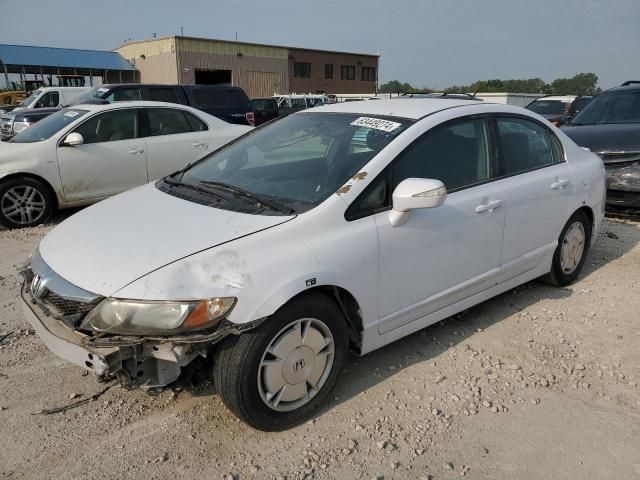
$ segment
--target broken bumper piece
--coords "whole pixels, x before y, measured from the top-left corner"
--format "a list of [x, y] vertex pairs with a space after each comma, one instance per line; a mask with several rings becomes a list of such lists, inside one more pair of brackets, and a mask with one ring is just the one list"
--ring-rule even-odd
[[25, 282], [21, 291], [21, 302], [24, 315], [46, 346], [56, 355], [105, 379], [117, 376], [124, 387], [131, 388], [138, 387], [153, 388], [166, 386], [178, 378], [182, 368], [199, 356], [206, 357], [208, 347], [230, 334], [238, 334], [256, 326], [260, 321], [236, 326], [225, 320], [215, 332], [173, 337], [159, 337], [91, 336], [75, 330], [60, 320], [54, 317], [29, 295], [29, 283]]

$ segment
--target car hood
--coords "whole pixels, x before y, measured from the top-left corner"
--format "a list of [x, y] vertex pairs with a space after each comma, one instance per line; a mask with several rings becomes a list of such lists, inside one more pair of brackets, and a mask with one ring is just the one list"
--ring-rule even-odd
[[610, 124], [588, 125], [566, 125], [562, 127], [562, 131], [580, 146], [588, 148], [594, 152], [611, 151], [640, 151], [640, 123], [635, 123], [631, 124]]
[[0, 165], [3, 161], [10, 160], [16, 160], [14, 154], [24, 152], [25, 149], [32, 148], [33, 143], [16, 143], [4, 141], [0, 141]]
[[286, 222], [295, 217], [244, 214], [197, 204], [161, 192], [151, 183], [108, 199], [81, 211], [60, 224], [42, 240], [39, 247], [42, 258], [57, 274], [78, 287], [103, 296], [109, 296], [135, 280], [168, 264], [193, 254], [275, 226]]

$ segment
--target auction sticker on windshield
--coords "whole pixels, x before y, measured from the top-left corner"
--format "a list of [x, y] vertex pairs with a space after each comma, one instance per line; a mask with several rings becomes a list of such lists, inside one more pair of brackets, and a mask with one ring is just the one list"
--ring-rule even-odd
[[78, 114], [79, 116], [79, 112], [73, 111], [69, 111], [64, 114], [65, 117], [69, 117], [72, 118], [77, 116]]
[[400, 127], [401, 127], [401, 123], [394, 122], [387, 120], [368, 117], [360, 117], [351, 123], [350, 125], [369, 128], [383, 131], [387, 132], [391, 132]]

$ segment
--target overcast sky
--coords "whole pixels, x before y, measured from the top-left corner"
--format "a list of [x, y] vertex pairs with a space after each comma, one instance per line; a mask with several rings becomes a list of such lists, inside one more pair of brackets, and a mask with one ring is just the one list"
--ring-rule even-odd
[[595, 72], [600, 79], [600, 86], [607, 88], [629, 79], [640, 79], [640, 0], [327, 0], [319, 1], [289, 0], [112, 0], [106, 1], [84, 0], [0, 0], [3, 21], [0, 30], [0, 43], [95, 49], [113, 49], [125, 40], [150, 38], [154, 32], [160, 35], [179, 34], [182, 25], [185, 35], [234, 40], [236, 33], [242, 41], [381, 54], [380, 82], [396, 79], [417, 86], [440, 88], [456, 84], [468, 84], [478, 79], [540, 77], [547, 81], [581, 72]]

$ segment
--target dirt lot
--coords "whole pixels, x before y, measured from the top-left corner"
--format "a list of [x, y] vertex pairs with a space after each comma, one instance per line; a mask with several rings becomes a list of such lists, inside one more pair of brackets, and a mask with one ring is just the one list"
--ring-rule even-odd
[[52, 227], [0, 232], [0, 337], [11, 334], [0, 342], [0, 478], [131, 479], [187, 478], [212, 479], [246, 478], [327, 479], [331, 478], [500, 479], [640, 479], [640, 222], [608, 220], [589, 255], [581, 281], [567, 289], [556, 289], [535, 281], [362, 358], [353, 357], [337, 386], [332, 404], [316, 419], [288, 432], [273, 434], [257, 432], [240, 423], [225, 409], [209, 383], [182, 390], [167, 390], [155, 398], [141, 391], [128, 392], [114, 386], [97, 399], [63, 413], [47, 415], [39, 411], [85, 399], [105, 388], [92, 377], [48, 352], [22, 318], [17, 300], [19, 288], [16, 266]]

